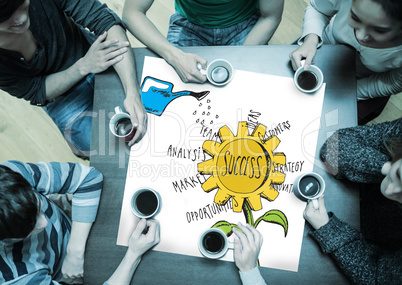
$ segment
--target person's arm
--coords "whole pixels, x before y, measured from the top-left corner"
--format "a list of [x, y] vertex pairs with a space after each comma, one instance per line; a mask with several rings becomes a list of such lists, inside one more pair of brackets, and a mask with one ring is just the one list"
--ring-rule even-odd
[[269, 0], [259, 0], [260, 17], [256, 23], [247, 36], [243, 44], [246, 45], [262, 45], [267, 44], [272, 37], [279, 25], [281, 21], [283, 12], [284, 4], [284, 0], [273, 1]]
[[[389, 155], [384, 150], [384, 135], [390, 138], [398, 136], [402, 130], [401, 124], [402, 118], [389, 122], [384, 122], [379, 124], [358, 126], [340, 129], [335, 132], [325, 141], [320, 150], [320, 159], [323, 162], [327, 172], [331, 173], [336, 179], [345, 179], [357, 183], [381, 183], [384, 177], [381, 172], [382, 165], [391, 159]], [[362, 137], [367, 138], [362, 141]]]
[[92, 225], [92, 223], [83, 223], [72, 221], [72, 226], [71, 231], [70, 238], [67, 245], [66, 251], [66, 255], [63, 261], [62, 270], [64, 282], [68, 283], [73, 281], [82, 280], [84, 275], [84, 257], [86, 245]]
[[386, 72], [379, 73], [375, 73], [367, 77], [363, 78], [357, 80], [357, 96], [358, 100], [364, 100], [372, 98], [390, 96], [402, 92], [402, 68], [397, 69], [393, 69]]
[[122, 21], [118, 17], [112, 10], [108, 9], [106, 5], [96, 0], [89, 0], [85, 1], [79, 0], [60, 0], [53, 3], [77, 24], [88, 29], [91, 32], [98, 36], [98, 38], [84, 56], [70, 67], [62, 71], [46, 76], [45, 84], [46, 86], [46, 99], [50, 100], [66, 92], [77, 83], [86, 76], [91, 73], [98, 73], [103, 71], [123, 59], [122, 55], [127, 51], [128, 43], [123, 41], [117, 42], [115, 38], [111, 38], [106, 32], [114, 25], [122, 25]]
[[322, 45], [322, 35], [325, 28], [328, 24], [330, 20], [338, 11], [338, 0], [334, 1], [326, 0], [311, 0], [306, 8], [303, 20], [303, 29], [301, 37], [298, 41], [299, 47], [290, 54], [290, 58], [293, 70], [297, 70], [301, 65], [301, 60], [305, 59], [304, 67], [308, 68], [311, 65], [316, 52], [317, 48]]
[[315, 230], [309, 234], [318, 242], [323, 252], [331, 255], [341, 269], [350, 280], [355, 284], [401, 284], [402, 268], [400, 265], [402, 261], [402, 251], [397, 251], [387, 252], [379, 250], [374, 246], [367, 243], [362, 235], [356, 229], [341, 221], [331, 212], [328, 214], [324, 202], [323, 195], [319, 199], [319, 210], [315, 210], [311, 202], [307, 204], [304, 214], [305, 218]]
[[263, 239], [263, 235], [254, 228], [247, 223], [245, 227], [241, 224], [238, 224], [240, 231], [233, 227], [233, 231], [236, 236], [234, 247], [234, 257], [235, 263], [239, 270], [239, 274], [243, 285], [266, 285], [266, 284], [259, 271], [257, 264], [259, 253], [262, 245]]
[[199, 55], [186, 53], [171, 44], [161, 33], [146, 15], [146, 13], [153, 3], [153, 0], [126, 0], [124, 5], [122, 18], [130, 32], [146, 46], [163, 58], [169, 64], [174, 68], [183, 82], [187, 83], [189, 82], [202, 83], [206, 81], [206, 76], [202, 74], [197, 68], [197, 63], [201, 63], [202, 67], [206, 70], [207, 61]]
[[[159, 243], [160, 238], [160, 234], [159, 223], [155, 220], [151, 220], [141, 219], [138, 223], [136, 227], [130, 237], [127, 251], [121, 262], [118, 267], [112, 275], [104, 284], [113, 285], [122, 285], [129, 284], [139, 263], [140, 263], [142, 255], [147, 251], [154, 246]], [[147, 233], [145, 234], [142, 232], [148, 227]]]
[[91, 73], [100, 73], [123, 59], [123, 54], [127, 52], [128, 46], [127, 42], [119, 42], [114, 39], [106, 40], [107, 32], [105, 32], [94, 42], [84, 57], [81, 58], [70, 67], [62, 71], [48, 75], [45, 80], [46, 92], [46, 99], [49, 100], [53, 99], [65, 93], [82, 79]]
[[307, 70], [312, 63], [317, 50], [317, 45], [318, 45], [320, 41], [320, 37], [318, 35], [311, 33], [304, 37], [303, 42], [303, 44], [301, 45], [295, 50], [290, 54], [290, 56], [292, 67], [295, 71], [301, 66], [301, 62], [304, 58], [305, 59], [304, 66]]
[[133, 138], [129, 143], [130, 146], [139, 141], [140, 141], [145, 134], [147, 129], [147, 123], [148, 119], [147, 114], [142, 102], [136, 71], [134, 54], [127, 37], [126, 31], [119, 25], [115, 25], [109, 30], [107, 39], [116, 39], [120, 42], [127, 44], [128, 48], [127, 52], [124, 54], [123, 59], [114, 65], [114, 67], [122, 83], [125, 94], [124, 106], [126, 111], [130, 114], [133, 125], [136, 129], [136, 132]]
[[[87, 212], [82, 212], [78, 211], [73, 217], [80, 219], [88, 219], [93, 222], [97, 213], [98, 203], [96, 203], [100, 198], [103, 180], [102, 174], [94, 168], [79, 163], [57, 162], [24, 163], [19, 161], [12, 160], [1, 163], [1, 164], [22, 175], [38, 193], [45, 195], [52, 194], [73, 194], [73, 199], [77, 199], [78, 203], [73, 203], [72, 207], [78, 209], [82, 207]], [[86, 204], [81, 202], [89, 195], [94, 203]]]

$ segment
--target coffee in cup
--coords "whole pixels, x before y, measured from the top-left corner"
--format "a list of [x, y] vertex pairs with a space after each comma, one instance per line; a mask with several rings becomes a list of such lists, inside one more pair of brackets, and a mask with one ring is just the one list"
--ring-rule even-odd
[[121, 118], [115, 125], [115, 133], [120, 136], [124, 136], [130, 133], [131, 132], [133, 127], [130, 119], [128, 118]]
[[299, 68], [298, 68], [294, 75], [294, 83], [297, 88], [301, 91], [305, 93], [312, 93], [316, 91], [322, 86], [323, 82], [323, 76], [322, 72], [318, 67], [314, 65], [310, 65], [309, 69], [305, 69], [303, 65]]
[[234, 248], [234, 244], [228, 241], [227, 237], [223, 231], [219, 229], [215, 228], [211, 228], [204, 231], [200, 236], [198, 244], [199, 250], [202, 255], [208, 258], [214, 259], [218, 259], [224, 256], [228, 250]]
[[298, 177], [295, 181], [293, 185], [293, 192], [300, 200], [305, 201], [312, 201], [315, 209], [319, 209], [317, 199], [324, 193], [325, 189], [325, 183], [322, 177], [318, 174], [314, 172], [310, 172], [302, 175]]
[[217, 66], [219, 67], [215, 67], [211, 72], [211, 79], [216, 83], [223, 83], [227, 81], [229, 77], [229, 72], [226, 68], [222, 66]]
[[134, 214], [135, 215], [140, 218], [150, 218], [154, 216], [159, 212], [161, 201], [160, 195], [155, 190], [148, 188], [142, 188], [135, 191], [132, 197], [131, 202], [131, 209]]
[[231, 64], [227, 60], [221, 59], [216, 59], [207, 65], [207, 69], [203, 70], [200, 63], [197, 64], [197, 68], [199, 69], [202, 74], [206, 75], [207, 78], [209, 82], [217, 86], [222, 86], [227, 84], [232, 80], [234, 72], [234, 70]]
[[310, 90], [314, 89], [317, 85], [318, 81], [317, 76], [312, 72], [308, 70], [305, 70], [300, 73], [297, 79], [297, 82], [300, 87], [305, 90]]
[[112, 133], [112, 134], [121, 139], [124, 141], [130, 141], [134, 136], [136, 130], [135, 129], [132, 124], [131, 119], [129, 114], [122, 111], [122, 109], [118, 106], [116, 107], [115, 108], [115, 113], [112, 117], [109, 124], [109, 128]]

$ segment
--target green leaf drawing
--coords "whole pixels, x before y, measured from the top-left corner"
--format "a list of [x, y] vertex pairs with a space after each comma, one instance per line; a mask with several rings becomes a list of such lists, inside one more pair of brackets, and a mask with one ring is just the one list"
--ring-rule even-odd
[[288, 230], [288, 222], [287, 218], [285, 214], [279, 210], [271, 210], [267, 212], [264, 215], [257, 219], [256, 223], [255, 224], [255, 229], [261, 221], [264, 221], [270, 223], [274, 223], [280, 225], [284, 228], [285, 236], [286, 237]]
[[218, 221], [218, 222], [214, 224], [211, 228], [217, 228], [221, 230], [228, 236], [229, 236], [233, 233], [232, 230], [234, 228], [238, 229], [240, 232], [240, 230], [236, 224], [231, 224], [226, 221]]

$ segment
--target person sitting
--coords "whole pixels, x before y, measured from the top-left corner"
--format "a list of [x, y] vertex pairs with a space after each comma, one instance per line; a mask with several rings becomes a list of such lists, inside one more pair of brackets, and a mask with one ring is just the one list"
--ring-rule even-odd
[[15, 97], [27, 100], [33, 105], [42, 107], [57, 125], [75, 155], [85, 158], [89, 157], [90, 148], [94, 89], [94, 74], [100, 73], [113, 65], [124, 87], [125, 95], [124, 106], [137, 130], [135, 135], [129, 144], [137, 142], [145, 135], [147, 124], [147, 115], [142, 104], [137, 80], [133, 53], [122, 22], [114, 12], [96, 0], [68, 0], [64, 1], [42, 0], [0, 0], [0, 89]]
[[[83, 278], [85, 246], [93, 223], [96, 217], [101, 193], [103, 179], [102, 174], [95, 169], [78, 163], [24, 163], [17, 161], [8, 161], [0, 164], [0, 284], [7, 284], [57, 284], [61, 282], [69, 284], [82, 283]], [[154, 245], [159, 242], [159, 224], [154, 221], [141, 221], [134, 230], [130, 238], [128, 250], [121, 264], [107, 282], [111, 284], [125, 284], [122, 282], [116, 282], [131, 278], [142, 254]], [[48, 199], [47, 194], [73, 194], [71, 209], [72, 221], [65, 212]], [[148, 234], [142, 235], [143, 229], [149, 225]]]
[[390, 95], [396, 94], [402, 91], [402, 2], [397, 0], [311, 0], [305, 11], [303, 26], [303, 33], [298, 41], [299, 47], [290, 54], [291, 63], [294, 70], [301, 66], [301, 60], [305, 58], [304, 67], [311, 65], [318, 48], [323, 44], [341, 44], [349, 46], [355, 49], [357, 54], [356, 61], [357, 91], [359, 124], [364, 124], [378, 116], [386, 105]]
[[[401, 284], [402, 280], [402, 228], [400, 224], [402, 216], [402, 135], [400, 132], [399, 137], [387, 140], [387, 148], [389, 152], [390, 160], [384, 163], [381, 170], [384, 176], [380, 186], [376, 184], [374, 189], [362, 189], [361, 193], [361, 233], [346, 223], [338, 219], [333, 212], [327, 212], [323, 195], [319, 199], [319, 210], [314, 209], [312, 203], [308, 203], [304, 212], [304, 218], [315, 229], [309, 233], [317, 241], [323, 252], [330, 255], [353, 284]], [[362, 158], [362, 153], [354, 153], [356, 161]], [[371, 184], [364, 184], [366, 188]]]
[[145, 45], [167, 61], [176, 71], [183, 82], [190, 82], [201, 83], [206, 81], [206, 77], [197, 68], [198, 62], [205, 70], [207, 61], [199, 55], [184, 52], [177, 47], [182, 46], [205, 46], [228, 45], [258, 45], [267, 44], [276, 30], [282, 18], [284, 0], [247, 0], [217, 1], [205, 0], [199, 1], [175, 0], [175, 7], [176, 13], [171, 15], [167, 40], [147, 17], [146, 13], [155, 0], [125, 0], [122, 18], [130, 32]]

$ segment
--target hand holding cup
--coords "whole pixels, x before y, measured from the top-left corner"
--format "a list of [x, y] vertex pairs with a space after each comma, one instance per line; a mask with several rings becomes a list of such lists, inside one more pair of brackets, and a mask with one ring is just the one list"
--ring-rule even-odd
[[263, 237], [261, 233], [250, 225], [243, 226], [242, 224], [237, 224], [241, 231], [233, 229], [234, 234], [238, 237], [235, 241], [234, 246], [234, 257], [236, 266], [238, 267], [240, 271], [247, 271], [251, 270], [257, 266], [258, 257], [260, 252], [263, 241]]
[[307, 203], [305, 210], [303, 214], [303, 215], [307, 222], [309, 222], [311, 226], [315, 229], [318, 229], [328, 223], [329, 219], [329, 218], [325, 205], [324, 200], [324, 196], [322, 196], [318, 199], [319, 209], [317, 209], [311, 204], [313, 203]]
[[324, 79], [323, 73], [322, 72], [318, 67], [314, 65], [310, 65], [306, 68], [304, 65], [304, 61], [302, 61], [302, 66], [296, 70], [295, 74], [294, 75], [294, 83], [297, 89], [298, 89], [302, 92], [307, 93], [313, 93], [320, 89], [323, 83]]
[[301, 200], [306, 202], [308, 201], [312, 201], [313, 207], [317, 210], [319, 209], [319, 205], [317, 199], [324, 193], [325, 189], [325, 182], [323, 178], [317, 173], [313, 172], [309, 172], [299, 176], [295, 181], [293, 185], [293, 192], [297, 198]]
[[[160, 242], [160, 229], [159, 222], [155, 220], [151, 220], [141, 219], [136, 226], [129, 239], [129, 250], [136, 256], [140, 257], [148, 250]], [[144, 233], [144, 229], [148, 229], [145, 235]]]
[[208, 81], [212, 84], [216, 86], [222, 86], [227, 84], [232, 80], [234, 72], [233, 66], [227, 60], [221, 59], [215, 59], [207, 65], [207, 69], [206, 70], [202, 69], [202, 67], [200, 63], [197, 64], [197, 67], [203, 75], [206, 75]]

